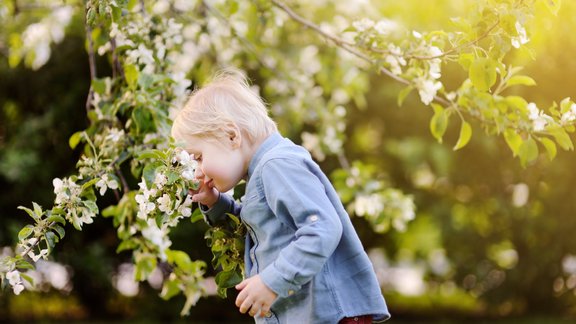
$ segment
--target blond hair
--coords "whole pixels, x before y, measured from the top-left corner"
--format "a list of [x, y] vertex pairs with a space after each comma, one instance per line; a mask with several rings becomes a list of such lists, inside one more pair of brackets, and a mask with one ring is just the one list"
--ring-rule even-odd
[[251, 89], [245, 76], [241, 71], [233, 69], [226, 69], [219, 72], [207, 85], [194, 91], [183, 108], [175, 118], [171, 131], [172, 137], [177, 141], [184, 141], [191, 136], [196, 136], [204, 138], [222, 139], [228, 137], [236, 126], [251, 143], [265, 138], [278, 130], [275, 123], [268, 115], [267, 109], [263, 101], [257, 93]]

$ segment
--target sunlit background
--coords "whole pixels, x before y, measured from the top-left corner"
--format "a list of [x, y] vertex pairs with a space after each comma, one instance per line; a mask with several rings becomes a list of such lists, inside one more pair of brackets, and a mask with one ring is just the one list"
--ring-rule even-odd
[[[437, 143], [427, 128], [432, 112], [412, 93], [400, 108], [396, 102], [401, 85], [381, 75], [373, 75], [364, 107], [348, 106], [346, 151], [348, 156], [374, 163], [386, 173], [390, 184], [413, 196], [417, 208], [415, 219], [401, 228], [377, 235], [362, 217], [353, 220], [374, 265], [394, 319], [398, 321], [449, 321], [506, 319], [512, 322], [531, 319], [533, 323], [576, 320], [576, 191], [576, 153], [561, 151], [553, 162], [543, 158], [524, 168], [512, 156], [502, 138], [485, 135], [479, 125], [472, 125], [476, 133], [467, 147], [454, 153], [451, 146], [457, 141], [458, 129], [449, 128], [444, 144]], [[11, 254], [19, 230], [29, 219], [17, 207], [35, 201], [48, 207], [53, 201], [52, 179], [72, 173], [79, 153], [70, 149], [67, 143], [70, 135], [87, 126], [85, 105], [89, 82], [88, 63], [84, 45], [82, 21], [63, 11], [50, 30], [37, 30], [30, 38], [30, 46], [44, 46], [38, 63], [48, 59], [47, 64], [36, 70], [21, 67], [9, 68], [4, 44], [0, 44], [0, 243], [2, 254]], [[129, 254], [115, 253], [118, 240], [110, 220], [101, 218], [81, 232], [70, 230], [49, 261], [40, 261], [32, 275], [37, 283], [36, 290], [16, 296], [5, 290], [0, 296], [0, 321], [49, 320], [133, 320], [199, 322], [250, 322], [249, 317], [238, 315], [232, 298], [207, 297], [192, 309], [190, 317], [178, 317], [183, 299], [163, 300], [158, 297], [163, 277], [162, 268], [146, 282], [135, 283]], [[516, 93], [544, 108], [568, 96], [575, 97], [576, 69], [576, 1], [564, 1], [558, 15], [554, 16], [542, 8], [529, 27], [529, 51], [518, 52], [510, 61], [527, 67], [523, 72], [536, 80], [537, 87], [517, 87]], [[346, 15], [339, 18], [350, 21], [367, 15], [374, 20], [385, 19], [401, 28], [418, 31], [451, 30], [451, 17], [466, 16], [473, 1], [449, 0], [405, 0], [397, 1], [338, 1], [336, 5]], [[206, 227], [183, 222], [173, 235], [174, 246], [189, 252], [193, 258], [209, 260], [211, 256], [202, 236]], [[459, 84], [465, 76], [457, 66], [444, 66], [443, 81], [445, 85]], [[379, 208], [379, 202], [367, 198], [359, 208]], [[328, 159], [321, 164], [328, 174], [333, 167], [333, 161]], [[72, 18], [66, 32], [57, 26]], [[52, 45], [41, 43], [50, 37], [61, 42]], [[215, 294], [215, 286], [206, 288]]]

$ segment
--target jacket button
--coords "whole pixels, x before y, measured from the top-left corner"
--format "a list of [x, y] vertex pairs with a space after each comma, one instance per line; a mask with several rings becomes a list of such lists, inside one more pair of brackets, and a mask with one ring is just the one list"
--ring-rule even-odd
[[271, 318], [272, 317], [272, 313], [270, 312], [269, 312], [265, 314], [266, 319], [267, 318]]
[[288, 293], [289, 297], [290, 296], [294, 294], [294, 290], [289, 290]]

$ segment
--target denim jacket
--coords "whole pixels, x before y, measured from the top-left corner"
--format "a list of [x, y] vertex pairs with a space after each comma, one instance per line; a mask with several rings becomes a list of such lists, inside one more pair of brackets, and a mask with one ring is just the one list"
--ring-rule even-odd
[[212, 208], [203, 212], [209, 223], [216, 221], [228, 213], [238, 214], [248, 229], [245, 247], [245, 271], [247, 278], [259, 274], [266, 285], [278, 295], [267, 318], [257, 317], [255, 323], [336, 323], [343, 318], [364, 315], [373, 315], [375, 321], [386, 320], [390, 316], [371, 263], [335, 190], [327, 178], [305, 149], [276, 133], [266, 139], [256, 152], [249, 165], [245, 195], [241, 205], [224, 193]]

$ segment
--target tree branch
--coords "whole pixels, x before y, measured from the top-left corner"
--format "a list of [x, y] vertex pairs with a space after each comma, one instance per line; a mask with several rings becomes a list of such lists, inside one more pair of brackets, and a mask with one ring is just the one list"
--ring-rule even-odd
[[[336, 45], [357, 57], [373, 65], [375, 64], [372, 58], [354, 48], [352, 44], [350, 44], [339, 38], [324, 31], [317, 25], [307, 20], [293, 11], [292, 9], [279, 0], [272, 0], [272, 3], [277, 7], [286, 13], [294, 20], [308, 28], [313, 30], [322, 36], [331, 41]], [[396, 75], [389, 70], [383, 67], [379, 67], [379, 72], [386, 75], [399, 82], [406, 85], [412, 85], [412, 82]], [[445, 105], [450, 105], [450, 101], [435, 95], [434, 100]]]

